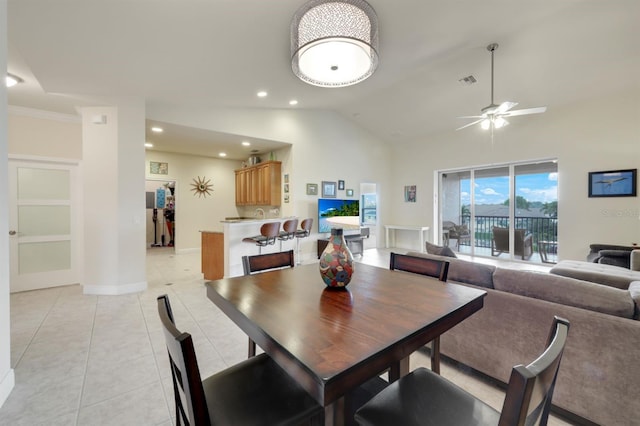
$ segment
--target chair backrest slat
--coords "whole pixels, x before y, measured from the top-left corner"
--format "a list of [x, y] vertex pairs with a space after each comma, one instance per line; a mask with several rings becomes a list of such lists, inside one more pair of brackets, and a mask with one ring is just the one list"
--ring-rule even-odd
[[242, 259], [244, 274], [247, 275], [273, 269], [278, 269], [288, 267], [294, 267], [295, 264], [294, 259], [294, 251], [292, 250], [287, 251], [250, 256], [243, 256]]
[[167, 294], [157, 297], [158, 312], [162, 324], [171, 367], [176, 406], [176, 417], [180, 416], [189, 425], [210, 424], [210, 420], [205, 396], [192, 339], [191, 334], [180, 332], [176, 327]]
[[390, 256], [390, 270], [400, 270], [437, 278], [441, 281], [446, 282], [448, 274], [449, 262], [442, 260], [405, 255], [394, 253], [392, 252]]
[[507, 426], [516, 425], [520, 426], [541, 425], [546, 425], [550, 411], [552, 398], [555, 384], [568, 333], [569, 321], [555, 316], [547, 344], [546, 350], [534, 361], [527, 366], [519, 365], [513, 368], [509, 382], [500, 418], [499, 426]]

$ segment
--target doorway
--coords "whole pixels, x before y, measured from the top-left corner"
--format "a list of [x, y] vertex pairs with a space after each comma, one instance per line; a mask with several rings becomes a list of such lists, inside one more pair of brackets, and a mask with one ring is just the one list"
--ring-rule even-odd
[[364, 243], [364, 249], [377, 248], [378, 207], [377, 184], [375, 183], [360, 183], [360, 211], [362, 228], [363, 227], [369, 228]]
[[557, 258], [558, 236], [558, 172], [557, 159], [513, 163], [439, 172], [439, 229], [442, 234], [443, 242], [459, 253], [536, 262], [553, 263]]
[[146, 242], [148, 248], [161, 247], [174, 247], [176, 235], [175, 218], [176, 199], [175, 195], [176, 181], [172, 180], [158, 180], [148, 179], [145, 183], [146, 211]]

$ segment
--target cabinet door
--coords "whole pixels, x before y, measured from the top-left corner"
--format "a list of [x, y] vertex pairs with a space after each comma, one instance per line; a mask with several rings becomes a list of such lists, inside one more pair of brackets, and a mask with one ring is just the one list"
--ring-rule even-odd
[[258, 205], [259, 195], [259, 174], [257, 168], [253, 167], [248, 170], [248, 196], [247, 205]]
[[281, 163], [270, 163], [268, 174], [269, 184], [267, 189], [266, 187], [266, 197], [269, 199], [267, 204], [272, 205], [280, 205], [281, 203], [282, 190], [281, 175]]
[[245, 205], [249, 204], [249, 191], [250, 187], [249, 182], [249, 170], [236, 170], [236, 205]]
[[244, 186], [242, 180], [243, 175], [242, 171], [235, 171], [235, 199], [236, 205], [243, 205], [243, 190]]
[[271, 168], [269, 163], [259, 167], [257, 172], [257, 186], [258, 190], [257, 193], [258, 197], [257, 200], [257, 204], [262, 205], [271, 205], [271, 199], [270, 195], [271, 185], [270, 172]]

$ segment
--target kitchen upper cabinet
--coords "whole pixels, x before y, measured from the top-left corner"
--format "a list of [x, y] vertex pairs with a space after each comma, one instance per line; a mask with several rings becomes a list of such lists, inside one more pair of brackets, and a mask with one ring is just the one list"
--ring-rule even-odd
[[281, 162], [275, 161], [270, 161], [235, 171], [236, 193], [236, 205], [260, 205], [279, 206], [281, 199]]

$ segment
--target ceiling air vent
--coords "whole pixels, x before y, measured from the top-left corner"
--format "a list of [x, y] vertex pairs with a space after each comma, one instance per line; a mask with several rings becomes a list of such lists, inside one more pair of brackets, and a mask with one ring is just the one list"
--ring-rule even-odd
[[458, 80], [460, 84], [467, 86], [473, 84], [477, 82], [476, 78], [472, 75], [469, 75], [469, 76], [462, 78]]

